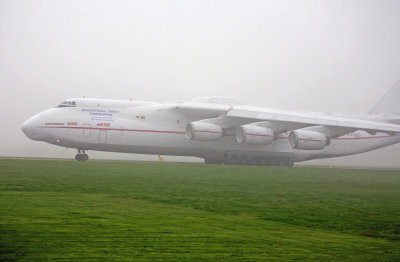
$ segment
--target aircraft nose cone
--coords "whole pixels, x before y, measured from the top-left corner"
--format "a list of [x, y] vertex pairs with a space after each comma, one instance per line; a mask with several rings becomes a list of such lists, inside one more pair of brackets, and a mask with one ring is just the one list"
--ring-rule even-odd
[[28, 120], [30, 119], [27, 120], [23, 123], [21, 128], [25, 135], [30, 138], [32, 134], [31, 125], [30, 121]]
[[33, 135], [35, 126], [35, 122], [33, 118], [34, 117], [30, 118], [23, 123], [21, 128], [24, 133], [28, 138], [33, 139], [34, 139]]

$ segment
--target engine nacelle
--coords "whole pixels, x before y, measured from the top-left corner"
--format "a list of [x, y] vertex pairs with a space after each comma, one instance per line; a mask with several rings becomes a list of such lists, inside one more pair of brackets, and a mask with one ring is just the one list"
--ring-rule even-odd
[[293, 149], [308, 150], [320, 150], [324, 148], [325, 146], [329, 145], [330, 140], [323, 134], [319, 132], [306, 130], [294, 130], [296, 131], [291, 131], [289, 134], [288, 141], [289, 139], [289, 144]]
[[239, 127], [236, 131], [236, 136], [238, 143], [245, 144], [265, 145], [270, 143], [276, 138], [273, 130], [269, 128], [253, 125], [244, 125]]
[[186, 138], [190, 140], [203, 141], [214, 141], [219, 140], [222, 136], [222, 128], [219, 126], [214, 124], [201, 122], [192, 122], [187, 124], [186, 129]]

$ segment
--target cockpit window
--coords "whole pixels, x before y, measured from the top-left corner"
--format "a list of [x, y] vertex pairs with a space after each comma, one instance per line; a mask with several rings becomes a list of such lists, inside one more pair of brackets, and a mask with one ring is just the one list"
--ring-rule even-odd
[[65, 101], [63, 102], [57, 106], [56, 106], [57, 108], [64, 107], [76, 107], [76, 102], [74, 101]]

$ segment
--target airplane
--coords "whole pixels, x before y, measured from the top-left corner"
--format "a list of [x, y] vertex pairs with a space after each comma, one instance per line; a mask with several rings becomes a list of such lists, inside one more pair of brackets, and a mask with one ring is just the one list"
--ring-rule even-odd
[[162, 103], [84, 98], [70, 98], [54, 107], [37, 114], [22, 123], [22, 130], [29, 139], [42, 141], [58, 146], [77, 149], [76, 161], [85, 161], [89, 159], [87, 150], [162, 155], [189, 156], [203, 158], [206, 164], [287, 166], [293, 166], [294, 162], [351, 155], [369, 151], [395, 144], [400, 142], [400, 81], [366, 114], [321, 113], [290, 111], [247, 106], [243, 105], [238, 99], [229, 97], [200, 97], [187, 102]]

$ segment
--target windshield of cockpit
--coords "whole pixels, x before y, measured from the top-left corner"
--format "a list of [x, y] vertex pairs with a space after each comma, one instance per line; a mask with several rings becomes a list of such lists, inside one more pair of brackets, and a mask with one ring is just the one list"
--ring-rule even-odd
[[64, 107], [76, 107], [76, 102], [74, 101], [65, 101], [63, 102], [57, 106], [56, 106], [57, 108]]

